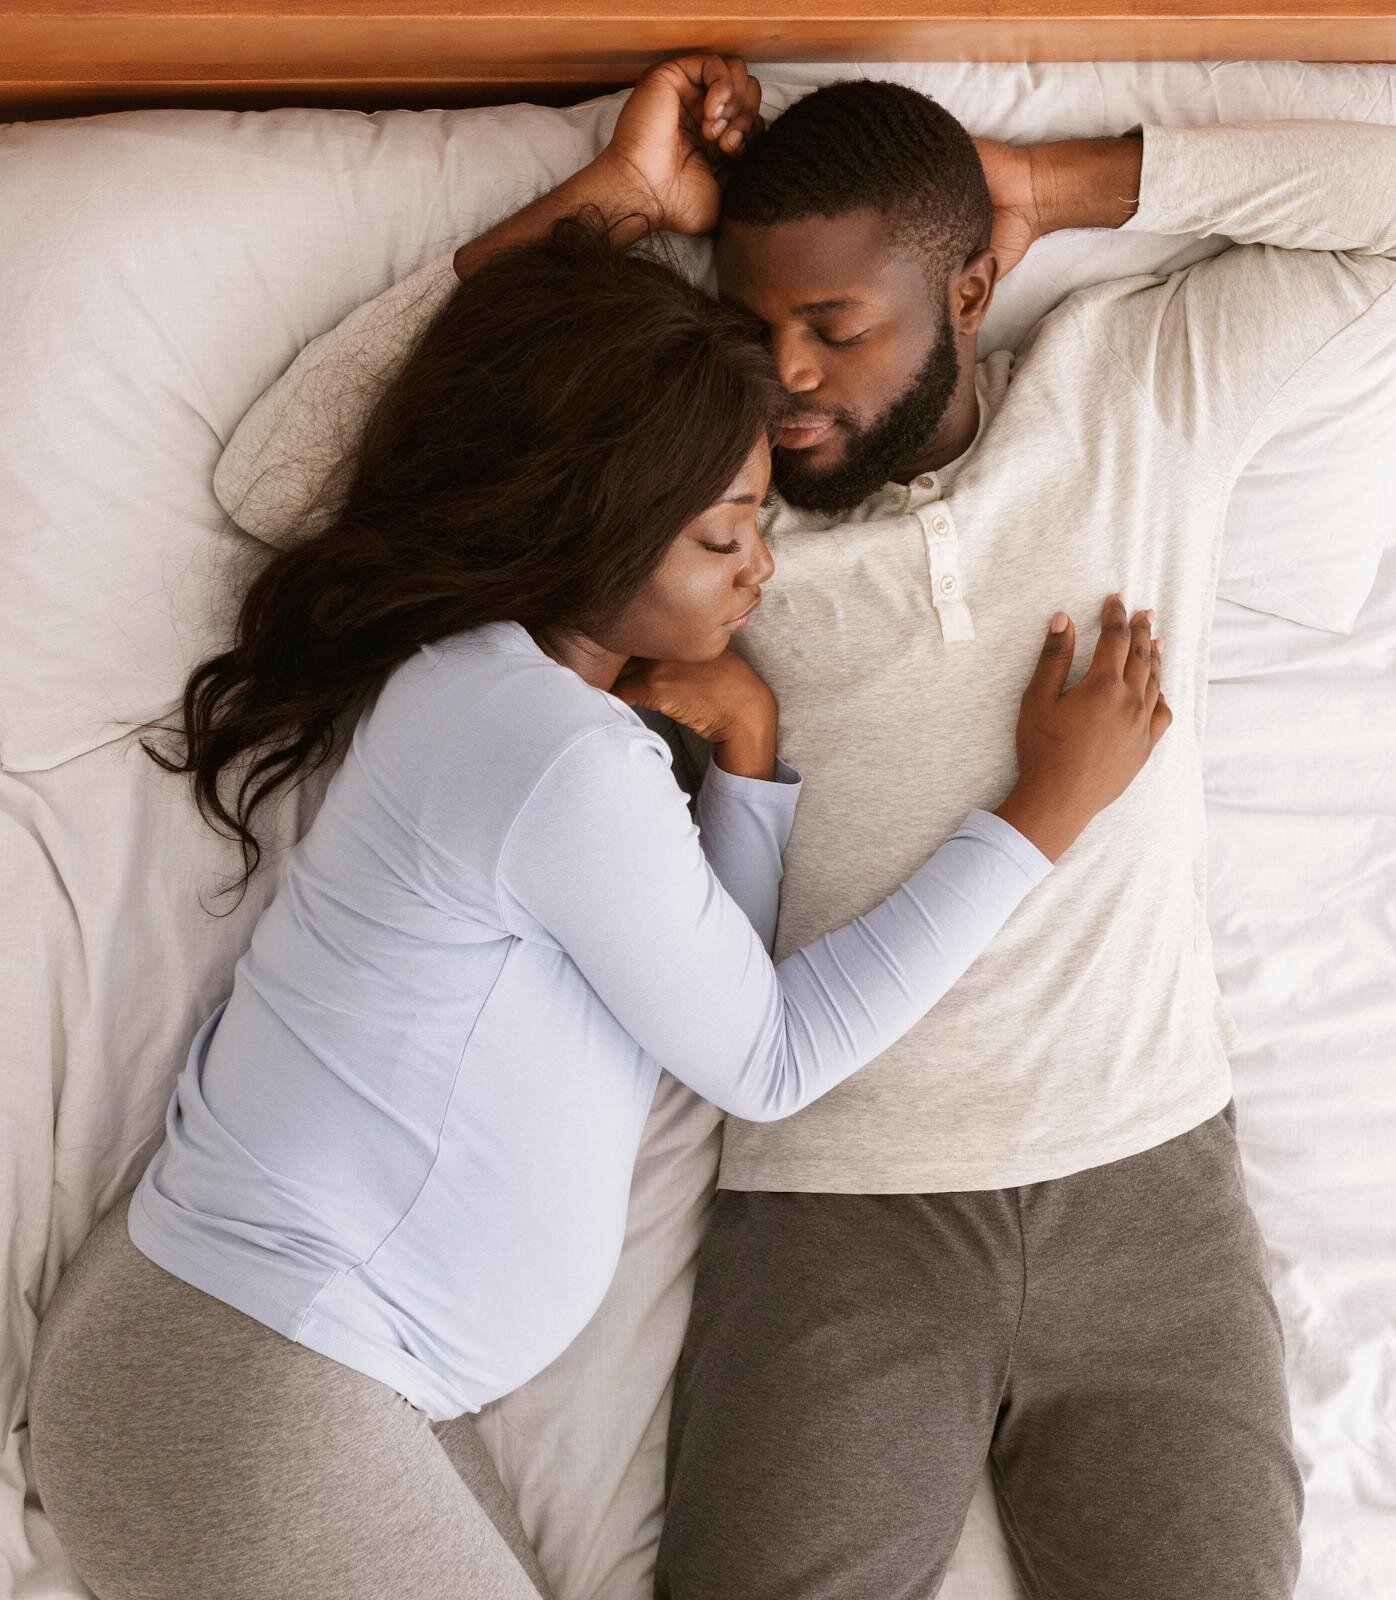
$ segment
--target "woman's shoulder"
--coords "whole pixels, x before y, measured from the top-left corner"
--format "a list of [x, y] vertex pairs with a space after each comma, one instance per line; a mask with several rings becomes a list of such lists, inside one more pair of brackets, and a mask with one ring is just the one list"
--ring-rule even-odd
[[570, 838], [585, 846], [587, 818], [603, 817], [607, 829], [626, 829], [629, 817], [653, 804], [658, 765], [655, 752], [634, 746], [652, 739], [665, 754], [669, 748], [623, 702], [596, 688], [508, 628], [490, 627], [421, 648], [391, 672], [354, 727], [349, 751], [317, 821], [327, 851], [368, 846], [375, 857], [390, 861], [400, 882], [431, 900], [496, 926], [498, 862], [522, 815], [548, 817], [555, 846], [565, 860]]
[[511, 621], [485, 624], [423, 648], [423, 672], [445, 672], [444, 692], [448, 698], [462, 697], [479, 716], [506, 719], [523, 745], [544, 750], [595, 729], [613, 727], [648, 732], [640, 718], [617, 697], [591, 684], [542, 650], [522, 625]]
[[[436, 770], [489, 771], [493, 786], [529, 788], [545, 770], [581, 740], [598, 749], [632, 739], [667, 746], [624, 702], [592, 685], [542, 651], [519, 623], [489, 623], [422, 647], [391, 675], [361, 726], [364, 743], [400, 767], [425, 764]], [[588, 740], [586, 736], [612, 729], [612, 737]]]

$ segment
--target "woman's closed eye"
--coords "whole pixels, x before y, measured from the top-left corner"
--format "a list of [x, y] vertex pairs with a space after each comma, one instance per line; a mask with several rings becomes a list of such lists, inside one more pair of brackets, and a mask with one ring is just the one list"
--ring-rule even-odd
[[731, 554], [737, 552], [740, 548], [740, 541], [734, 540], [724, 545], [715, 545], [706, 541], [702, 541], [704, 548], [719, 554]]

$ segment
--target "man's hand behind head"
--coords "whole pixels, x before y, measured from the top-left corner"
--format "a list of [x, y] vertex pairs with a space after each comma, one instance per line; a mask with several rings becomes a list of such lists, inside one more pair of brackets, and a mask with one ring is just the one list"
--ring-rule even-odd
[[760, 114], [761, 86], [740, 57], [696, 54], [667, 59], [646, 70], [622, 110], [610, 142], [598, 161], [610, 170], [617, 193], [633, 197], [633, 204], [663, 229], [688, 234], [709, 233], [718, 222], [723, 171], [765, 127]]
[[1043, 230], [1033, 183], [1033, 167], [1030, 151], [988, 138], [975, 138], [973, 142], [983, 167], [992, 205], [991, 247], [998, 260], [999, 279], [1017, 264]]

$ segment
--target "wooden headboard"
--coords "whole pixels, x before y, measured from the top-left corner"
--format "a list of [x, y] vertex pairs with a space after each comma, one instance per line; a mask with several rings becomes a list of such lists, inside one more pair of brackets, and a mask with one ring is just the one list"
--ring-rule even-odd
[[250, 110], [277, 105], [337, 105], [357, 108], [451, 106], [517, 99], [570, 101], [633, 81], [645, 63], [685, 48], [740, 52], [754, 63], [796, 61], [1267, 59], [1346, 61], [1396, 61], [1396, 0], [472, 0], [157, 0], [0, 0], [0, 118], [12, 120], [157, 106], [215, 106]]

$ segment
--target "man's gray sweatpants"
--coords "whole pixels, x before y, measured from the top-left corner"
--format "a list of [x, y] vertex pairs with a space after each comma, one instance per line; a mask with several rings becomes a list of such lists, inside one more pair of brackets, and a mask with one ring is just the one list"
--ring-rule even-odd
[[703, 1244], [672, 1414], [655, 1600], [929, 1600], [939, 1588], [987, 1456], [1013, 1560], [1032, 1600], [1286, 1600], [1297, 1578], [1302, 1489], [1292, 1450], [1280, 1324], [1268, 1287], [1264, 1247], [1244, 1192], [1231, 1106], [1195, 1129], [1142, 1154], [1052, 1181], [998, 1191], [872, 1195], [720, 1190]]

